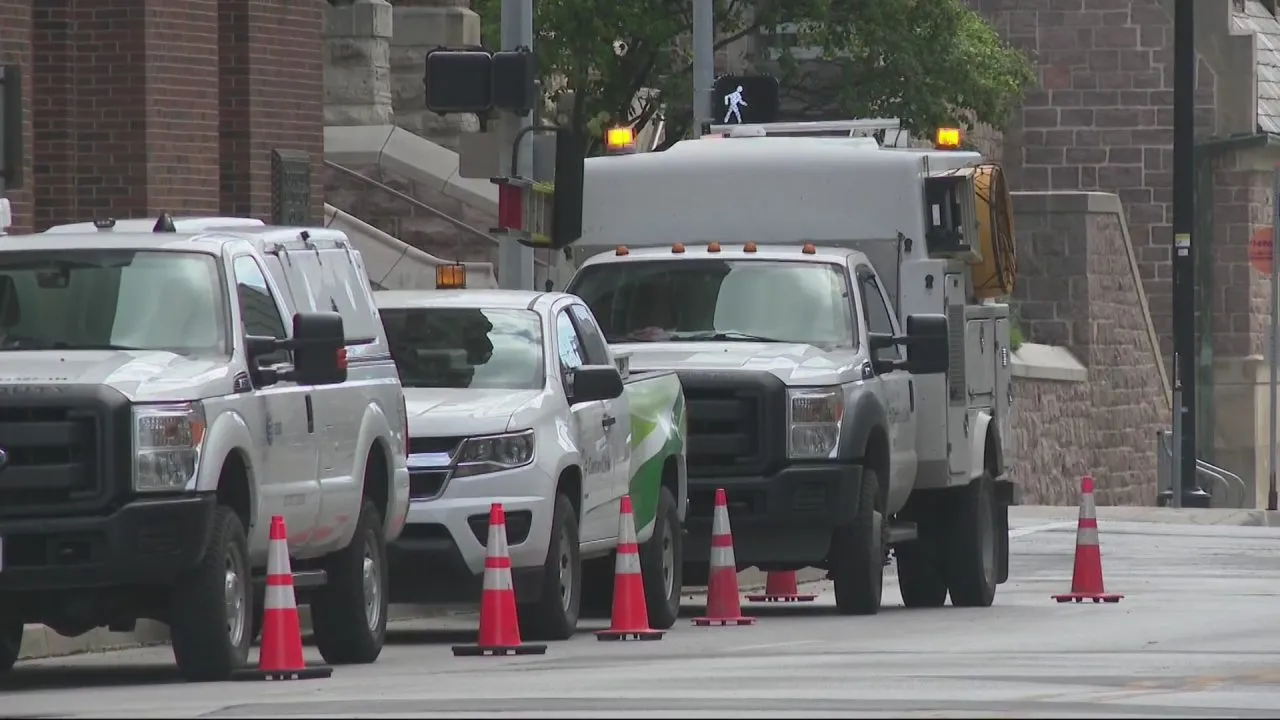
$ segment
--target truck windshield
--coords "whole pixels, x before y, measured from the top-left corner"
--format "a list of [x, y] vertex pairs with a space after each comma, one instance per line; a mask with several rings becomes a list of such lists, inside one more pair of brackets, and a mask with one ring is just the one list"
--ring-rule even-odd
[[619, 262], [582, 268], [569, 291], [581, 297], [593, 311], [609, 342], [676, 341], [756, 341], [810, 344], [821, 348], [854, 347], [855, 333], [845, 275], [841, 267], [832, 264], [757, 260], [731, 261], [701, 259]]
[[200, 252], [79, 250], [0, 252], [0, 350], [162, 350], [187, 355], [229, 355], [225, 289], [215, 257]]
[[405, 388], [539, 389], [543, 387], [543, 341], [539, 315], [529, 310], [458, 308], [382, 308], [380, 312], [394, 360]]

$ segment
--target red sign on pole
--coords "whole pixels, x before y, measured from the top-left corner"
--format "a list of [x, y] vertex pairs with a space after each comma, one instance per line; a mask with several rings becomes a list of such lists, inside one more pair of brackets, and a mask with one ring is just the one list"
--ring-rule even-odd
[[1252, 267], [1262, 274], [1268, 276], [1272, 273], [1273, 265], [1273, 227], [1263, 227], [1254, 232], [1248, 243], [1248, 259]]

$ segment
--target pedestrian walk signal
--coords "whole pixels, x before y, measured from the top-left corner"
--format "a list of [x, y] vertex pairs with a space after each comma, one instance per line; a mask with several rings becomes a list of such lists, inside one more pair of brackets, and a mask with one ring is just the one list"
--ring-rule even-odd
[[754, 124], [775, 122], [779, 114], [779, 84], [775, 77], [760, 75], [724, 75], [715, 80], [712, 95], [712, 124]]

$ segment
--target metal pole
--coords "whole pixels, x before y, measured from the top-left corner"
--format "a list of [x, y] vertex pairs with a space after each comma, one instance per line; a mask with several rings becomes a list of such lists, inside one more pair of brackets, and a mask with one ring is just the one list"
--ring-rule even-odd
[[[1182, 445], [1181, 426], [1181, 420], [1179, 414], [1175, 412], [1173, 417], [1171, 438], [1170, 487], [1170, 507], [1179, 508], [1183, 507], [1183, 483], [1182, 469], [1180, 463]], [[1173, 405], [1175, 409], [1181, 405], [1181, 390], [1175, 389], [1173, 393]]]
[[700, 137], [702, 123], [712, 121], [712, 88], [714, 81], [715, 25], [713, 0], [692, 0], [693, 6], [692, 19], [693, 63], [693, 137]]
[[[534, 250], [508, 238], [499, 240], [498, 266], [500, 287], [504, 289], [534, 290]], [[524, 46], [533, 51], [533, 0], [501, 0], [501, 50], [510, 51]], [[502, 125], [503, 148], [510, 149], [520, 130], [533, 125], [533, 113], [520, 117], [504, 112], [501, 119]], [[533, 172], [533, 152], [531, 139], [526, 132], [518, 150], [519, 170], [531, 176]], [[504, 174], [512, 175], [508, 154], [504, 149], [500, 160]]]
[[1280, 165], [1274, 170], [1273, 191], [1273, 217], [1271, 246], [1272, 264], [1270, 276], [1270, 338], [1268, 363], [1269, 367], [1268, 446], [1268, 457], [1269, 481], [1267, 510], [1277, 510], [1277, 399], [1278, 331], [1280, 327], [1280, 315], [1277, 311], [1277, 301], [1280, 297], [1280, 275], [1277, 274], [1274, 259], [1276, 242], [1280, 235], [1280, 174]]
[[1194, 140], [1195, 80], [1197, 59], [1195, 47], [1193, 0], [1175, 0], [1174, 26], [1173, 201], [1173, 287], [1172, 316], [1175, 389], [1175, 425], [1179, 431], [1175, 443], [1175, 476], [1181, 480], [1181, 504], [1190, 507], [1208, 507], [1211, 497], [1198, 487], [1196, 468], [1195, 360], [1195, 265], [1191, 246], [1195, 212]]

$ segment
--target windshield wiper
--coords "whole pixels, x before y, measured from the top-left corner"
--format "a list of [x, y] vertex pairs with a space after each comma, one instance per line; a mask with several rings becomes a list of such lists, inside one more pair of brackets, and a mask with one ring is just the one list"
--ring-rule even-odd
[[684, 333], [672, 333], [670, 339], [676, 341], [733, 341], [778, 343], [789, 342], [779, 339], [731, 330], [721, 331], [704, 331]]

